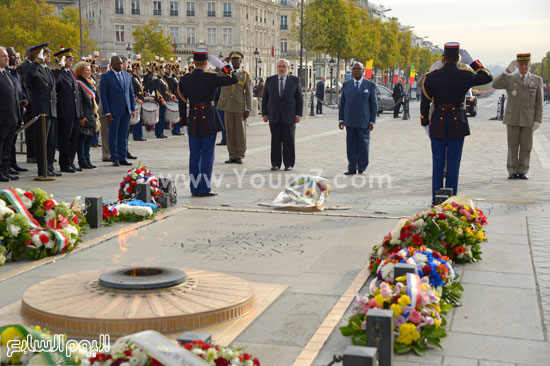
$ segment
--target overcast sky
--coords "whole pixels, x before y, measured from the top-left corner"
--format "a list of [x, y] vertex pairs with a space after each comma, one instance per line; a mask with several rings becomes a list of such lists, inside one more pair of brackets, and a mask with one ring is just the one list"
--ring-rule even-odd
[[474, 59], [479, 59], [483, 64], [507, 66], [515, 57], [516, 53], [531, 52], [533, 62], [540, 62], [546, 52], [550, 50], [550, 0], [480, 0], [476, 1], [456, 0], [379, 0], [371, 2], [393, 9], [385, 14], [389, 17], [396, 16], [401, 24], [415, 26], [412, 30], [419, 37], [428, 36], [427, 40], [431, 41], [442, 48], [445, 42], [456, 41], [460, 42], [462, 47], [468, 50]]

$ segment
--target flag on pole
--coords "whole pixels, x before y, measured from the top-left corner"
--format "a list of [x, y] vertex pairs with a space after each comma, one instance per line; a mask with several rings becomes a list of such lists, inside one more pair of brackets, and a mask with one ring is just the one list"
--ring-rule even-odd
[[393, 84], [397, 84], [399, 79], [400, 72], [399, 68], [396, 68], [394, 71], [393, 80]]
[[373, 70], [373, 59], [369, 60], [368, 60], [365, 65], [365, 77], [366, 79], [370, 79], [372, 78]]
[[409, 84], [412, 85], [414, 83], [415, 79], [416, 71], [414, 65], [411, 65], [410, 70], [410, 75]]

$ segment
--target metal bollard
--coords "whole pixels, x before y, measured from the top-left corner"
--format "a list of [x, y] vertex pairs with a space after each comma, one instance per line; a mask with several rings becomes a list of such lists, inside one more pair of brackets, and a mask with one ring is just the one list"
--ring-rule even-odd
[[346, 349], [343, 356], [343, 366], [376, 366], [378, 363], [378, 349], [371, 347], [365, 347], [349, 345]]
[[212, 339], [211, 334], [207, 333], [191, 332], [185, 332], [176, 338], [177, 342], [181, 345], [197, 340], [201, 341], [205, 343], [211, 343]]
[[416, 272], [416, 266], [411, 264], [403, 263], [396, 263], [394, 267], [394, 279], [402, 276], [408, 274], [406, 273], [411, 273], [415, 274]]
[[314, 94], [312, 91], [311, 95], [310, 104], [310, 113], [309, 115], [311, 116], [315, 116], [314, 105]]
[[144, 202], [145, 203], [150, 203], [151, 201], [150, 183], [137, 183], [135, 188], [136, 192], [136, 198]]
[[379, 366], [391, 366], [393, 355], [393, 347], [394, 339], [393, 335], [394, 329], [394, 314], [392, 310], [384, 310], [372, 308], [367, 313], [366, 338], [366, 343], [367, 347], [373, 347], [378, 348]]
[[86, 216], [86, 220], [88, 224], [89, 224], [91, 228], [99, 228], [101, 225], [103, 217], [103, 201], [102, 197], [98, 196], [94, 196], [92, 197], [85, 197]]

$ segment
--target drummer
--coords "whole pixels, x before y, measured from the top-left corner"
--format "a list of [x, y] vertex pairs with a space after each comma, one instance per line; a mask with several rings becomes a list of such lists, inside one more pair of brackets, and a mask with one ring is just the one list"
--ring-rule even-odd
[[159, 105], [160, 108], [159, 121], [155, 126], [155, 132], [156, 138], [161, 139], [168, 138], [164, 135], [165, 121], [166, 103], [169, 101], [174, 99], [172, 94], [169, 93], [168, 85], [164, 78], [165, 73], [164, 64], [157, 64], [154, 76], [152, 82], [152, 89], [155, 95], [155, 99]]
[[[136, 109], [139, 110], [141, 105], [144, 100], [144, 91], [141, 73], [140, 56], [136, 55], [137, 60], [132, 63], [132, 67], [130, 73], [136, 101]], [[134, 141], [147, 141], [143, 136], [143, 126], [140, 115], [140, 120], [137, 124], [131, 125], [130, 129], [132, 133]]]

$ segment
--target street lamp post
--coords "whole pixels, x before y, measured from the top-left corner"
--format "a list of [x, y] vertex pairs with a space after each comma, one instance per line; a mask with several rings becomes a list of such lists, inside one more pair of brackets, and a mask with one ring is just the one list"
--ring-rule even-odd
[[262, 74], [262, 60], [260, 59], [258, 59], [258, 64], [259, 72], [258, 76], [261, 78]]
[[83, 49], [83, 37], [82, 26], [81, 7], [81, 0], [78, 1], [79, 13], [79, 20], [80, 38], [80, 55], [81, 57], [84, 56]]
[[258, 75], [258, 68], [259, 52], [257, 47], [253, 53], [255, 58], [255, 78], [257, 81]]
[[331, 57], [330, 61], [329, 59], [330, 77], [330, 104], [332, 104], [332, 100], [333, 80], [333, 70], [335, 62], [335, 60]]
[[304, 84], [303, 69], [303, 16], [304, 2], [305, 1], [301, 0], [301, 5], [300, 26], [300, 60], [299, 73], [299, 77], [301, 78], [302, 88]]
[[126, 49], [128, 53], [128, 60], [132, 59], [131, 58], [131, 53], [132, 49], [130, 44], [129, 43]]

